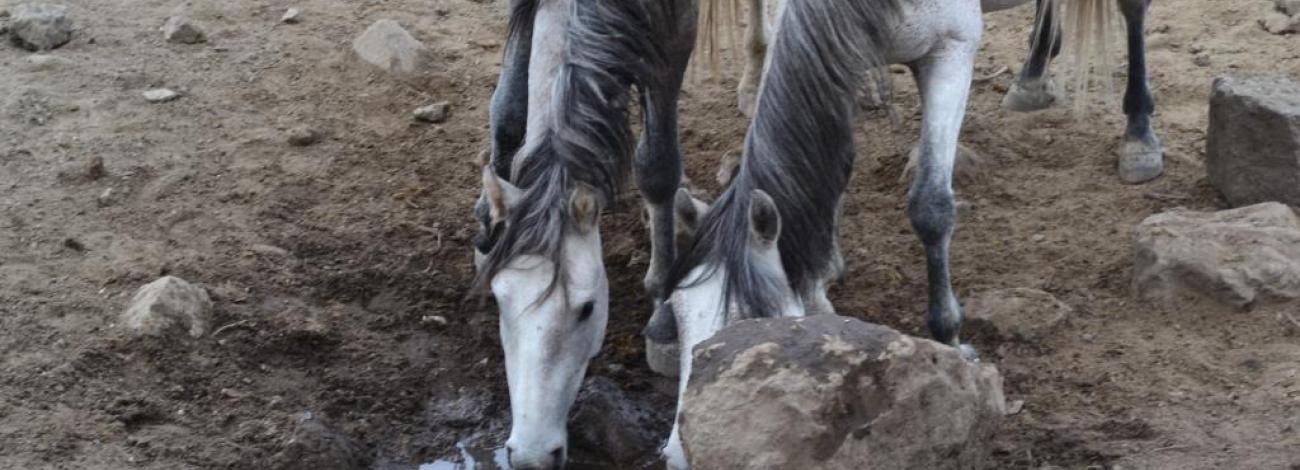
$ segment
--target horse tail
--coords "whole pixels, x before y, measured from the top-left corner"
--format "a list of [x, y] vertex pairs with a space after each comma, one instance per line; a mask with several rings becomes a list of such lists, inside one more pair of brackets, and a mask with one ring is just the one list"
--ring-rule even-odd
[[1121, 17], [1116, 0], [1046, 0], [1045, 8], [1050, 8], [1057, 14], [1040, 16], [1053, 18], [1053, 24], [1037, 26], [1052, 28], [1051, 35], [1039, 35], [1037, 40], [1054, 38], [1059, 33], [1066, 46], [1067, 68], [1062, 76], [1068, 89], [1073, 93], [1072, 101], [1075, 114], [1080, 115], [1085, 112], [1094, 87], [1102, 88], [1104, 97], [1108, 99], [1115, 95], [1114, 78], [1116, 47], [1121, 29], [1119, 22]]

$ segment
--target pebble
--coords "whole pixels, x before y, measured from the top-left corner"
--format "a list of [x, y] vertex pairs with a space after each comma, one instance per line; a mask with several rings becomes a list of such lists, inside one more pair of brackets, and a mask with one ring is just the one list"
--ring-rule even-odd
[[290, 145], [297, 146], [307, 146], [312, 145], [320, 141], [321, 137], [319, 133], [313, 129], [306, 127], [296, 127], [287, 131], [287, 141]]
[[301, 10], [297, 8], [289, 8], [280, 19], [280, 22], [286, 24], [298, 24], [301, 20]]
[[114, 191], [113, 187], [109, 187], [104, 190], [96, 199], [96, 203], [98, 207], [106, 207], [111, 204]]
[[1006, 415], [1015, 415], [1020, 413], [1023, 409], [1025, 402], [1022, 400], [1015, 400], [1007, 403], [1007, 408]]
[[183, 44], [194, 44], [206, 42], [207, 38], [204, 30], [186, 16], [180, 15], [174, 15], [168, 19], [163, 28], [164, 38], [169, 42]]
[[448, 320], [442, 316], [432, 315], [434, 316], [425, 316], [421, 318], [421, 323], [426, 323], [424, 324], [433, 323], [441, 326], [445, 326], [448, 324]]
[[415, 119], [419, 121], [431, 123], [444, 123], [450, 116], [450, 104], [446, 102], [439, 102], [433, 104], [421, 107], [415, 110], [413, 114]]
[[142, 94], [146, 100], [152, 103], [160, 103], [172, 101], [179, 98], [180, 94], [172, 90], [164, 88], [157, 89], [154, 89], [143, 92]]
[[1197, 54], [1193, 59], [1194, 65], [1201, 67], [1206, 67], [1211, 65], [1211, 60], [1208, 54]]

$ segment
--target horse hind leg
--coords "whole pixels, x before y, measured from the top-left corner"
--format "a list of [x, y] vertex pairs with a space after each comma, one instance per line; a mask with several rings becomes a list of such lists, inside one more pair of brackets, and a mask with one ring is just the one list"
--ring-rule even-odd
[[935, 52], [912, 65], [922, 100], [923, 112], [919, 163], [909, 192], [907, 211], [913, 228], [924, 245], [928, 278], [928, 325], [933, 337], [938, 341], [961, 349], [967, 359], [975, 359], [974, 350], [959, 344], [961, 316], [960, 306], [951, 286], [949, 247], [955, 223], [955, 201], [952, 182], [960, 129], [969, 95], [975, 53], [978, 46], [982, 25], [976, 11], [969, 31], [964, 31], [964, 37], [949, 39]]
[[1057, 0], [1037, 0], [1037, 10], [1035, 23], [1030, 41], [1030, 52], [1019, 75], [1002, 101], [1003, 108], [1014, 112], [1029, 112], [1045, 109], [1057, 102], [1060, 96], [1060, 91], [1047, 72], [1051, 61], [1060, 54], [1062, 43], [1059, 15], [1056, 6]]
[[1128, 118], [1126, 131], [1120, 153], [1118, 169], [1121, 178], [1125, 183], [1136, 184], [1153, 179], [1163, 173], [1163, 151], [1161, 141], [1151, 128], [1151, 116], [1154, 110], [1154, 101], [1150, 91], [1146, 67], [1144, 35], [1143, 31], [1145, 16], [1151, 0], [1116, 0], [1125, 19], [1129, 61], [1128, 80], [1123, 105], [1123, 109]]

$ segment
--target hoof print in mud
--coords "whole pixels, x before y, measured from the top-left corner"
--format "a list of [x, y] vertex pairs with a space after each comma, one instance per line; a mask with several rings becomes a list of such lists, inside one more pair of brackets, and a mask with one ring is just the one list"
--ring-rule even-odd
[[966, 362], [957, 350], [932, 341], [905, 336], [891, 329], [845, 317], [823, 315], [799, 319], [789, 318], [742, 321], [695, 347], [694, 369], [682, 405], [680, 423], [684, 447], [693, 468], [811, 468], [840, 469], [913, 468], [943, 469], [978, 468], [991, 451], [991, 437], [1006, 410], [1000, 374], [992, 364]]

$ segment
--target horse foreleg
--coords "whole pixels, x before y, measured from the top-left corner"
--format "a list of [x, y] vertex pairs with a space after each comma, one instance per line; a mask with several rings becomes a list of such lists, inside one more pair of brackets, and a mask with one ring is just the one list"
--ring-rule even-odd
[[1048, 108], [1058, 100], [1059, 92], [1047, 72], [1052, 59], [1059, 55], [1062, 45], [1059, 14], [1055, 7], [1056, 0], [1037, 0], [1037, 10], [1035, 24], [1030, 40], [1030, 52], [1017, 79], [1002, 101], [1002, 106], [1010, 111], [1025, 112], [1034, 111]]
[[949, 247], [955, 223], [955, 207], [952, 179], [959, 134], [969, 94], [974, 59], [982, 27], [977, 16], [974, 31], [966, 31], [967, 38], [949, 39], [933, 53], [912, 65], [922, 100], [923, 111], [919, 163], [909, 192], [907, 211], [912, 225], [925, 248], [928, 277], [928, 326], [934, 338], [940, 342], [962, 348], [966, 358], [975, 358], [973, 349], [960, 346], [959, 339], [961, 316], [960, 306], [951, 286], [949, 260]]
[[536, 0], [510, 0], [511, 16], [500, 76], [491, 100], [489, 112], [490, 116], [491, 149], [490, 162], [499, 177], [509, 180], [513, 157], [524, 141], [528, 109], [528, 75]]
[[1127, 88], [1124, 98], [1123, 109], [1128, 118], [1127, 127], [1119, 160], [1119, 175], [1124, 182], [1132, 184], [1141, 183], [1159, 176], [1163, 170], [1163, 152], [1161, 142], [1151, 128], [1151, 116], [1154, 110], [1154, 101], [1149, 88], [1146, 66], [1144, 36], [1144, 20], [1151, 0], [1117, 0], [1127, 25], [1127, 38], [1129, 63]]
[[747, 116], [752, 116], [766, 58], [767, 50], [766, 21], [764, 0], [749, 0], [749, 22], [747, 29], [745, 42], [746, 58], [745, 68], [737, 90], [739, 109]]

